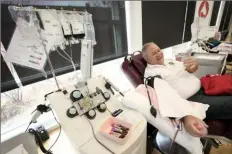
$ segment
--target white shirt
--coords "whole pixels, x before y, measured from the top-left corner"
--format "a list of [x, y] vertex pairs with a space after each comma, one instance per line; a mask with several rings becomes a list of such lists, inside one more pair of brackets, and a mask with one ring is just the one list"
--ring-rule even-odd
[[183, 98], [186, 99], [192, 96], [198, 92], [201, 86], [200, 80], [193, 75], [186, 71], [182, 62], [180, 62], [172, 60], [166, 60], [165, 63], [165, 65], [152, 65], [148, 64], [145, 70], [144, 78], [145, 77], [160, 75], [162, 78], [163, 79], [168, 82], [171, 87], [176, 90], [179, 95]]

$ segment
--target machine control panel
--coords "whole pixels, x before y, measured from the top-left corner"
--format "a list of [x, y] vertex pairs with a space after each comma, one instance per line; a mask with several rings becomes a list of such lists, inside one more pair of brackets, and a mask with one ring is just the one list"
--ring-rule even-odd
[[96, 109], [100, 112], [105, 112], [107, 108], [105, 102], [110, 99], [110, 95], [108, 92], [104, 92], [99, 88], [97, 86], [95, 92], [91, 93], [89, 93], [89, 91], [86, 87], [86, 90], [81, 89], [83, 90], [82, 91], [78, 89], [74, 90], [70, 93], [70, 100], [72, 101], [72, 105], [66, 112], [66, 113], [69, 118], [73, 118], [79, 115], [81, 115], [80, 116], [85, 114], [89, 119], [94, 119], [96, 115], [96, 113], [94, 109]]

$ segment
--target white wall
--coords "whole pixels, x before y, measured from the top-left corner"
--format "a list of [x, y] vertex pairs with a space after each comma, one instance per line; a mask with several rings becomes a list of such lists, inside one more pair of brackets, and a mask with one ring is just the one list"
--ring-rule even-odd
[[128, 49], [128, 53], [133, 53], [134, 51], [141, 50], [143, 44], [142, 41], [142, 6], [141, 1], [125, 1], [126, 15], [127, 34]]
[[[128, 53], [133, 53], [134, 51], [141, 50], [141, 49], [143, 45], [142, 36], [142, 2], [140, 1], [125, 1], [126, 15], [127, 33], [128, 51]], [[209, 12], [207, 17], [201, 21], [200, 22], [204, 25], [209, 25], [211, 19], [213, 6], [214, 2], [212, 1], [208, 1], [209, 5]], [[198, 1], [196, 5], [196, 8], [200, 7], [199, 6], [202, 1]], [[195, 10], [195, 18], [198, 14], [198, 9]], [[219, 13], [219, 20], [216, 21], [219, 22], [220, 22], [221, 15]], [[219, 8], [223, 10], [223, 3], [222, 6]]]

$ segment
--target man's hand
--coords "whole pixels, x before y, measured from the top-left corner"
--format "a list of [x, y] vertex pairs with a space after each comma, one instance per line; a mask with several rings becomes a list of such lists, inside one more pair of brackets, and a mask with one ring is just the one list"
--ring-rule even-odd
[[186, 71], [189, 71], [187, 72], [192, 73], [196, 72], [198, 68], [198, 64], [195, 58], [191, 56], [192, 57], [188, 57], [185, 61], [184, 59], [184, 64], [186, 68]]
[[208, 125], [205, 124], [205, 122], [196, 117], [192, 116], [189, 115], [189, 116], [184, 117], [184, 120], [183, 120], [186, 131], [190, 133], [193, 136], [198, 137], [202, 137], [206, 135], [207, 135], [208, 131], [207, 132]]

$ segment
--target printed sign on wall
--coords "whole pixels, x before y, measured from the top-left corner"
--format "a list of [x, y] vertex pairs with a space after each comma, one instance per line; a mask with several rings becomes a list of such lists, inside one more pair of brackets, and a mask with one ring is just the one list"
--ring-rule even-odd
[[213, 6], [214, 5], [214, 1], [202, 0], [201, 1], [197, 1], [196, 3], [194, 20], [197, 20], [195, 19], [200, 18], [199, 23], [199, 25], [206, 25], [208, 26], [210, 22], [212, 14]]
[[208, 14], [209, 10], [209, 4], [207, 0], [203, 0], [200, 5], [198, 9], [198, 16], [202, 18], [206, 18]]

